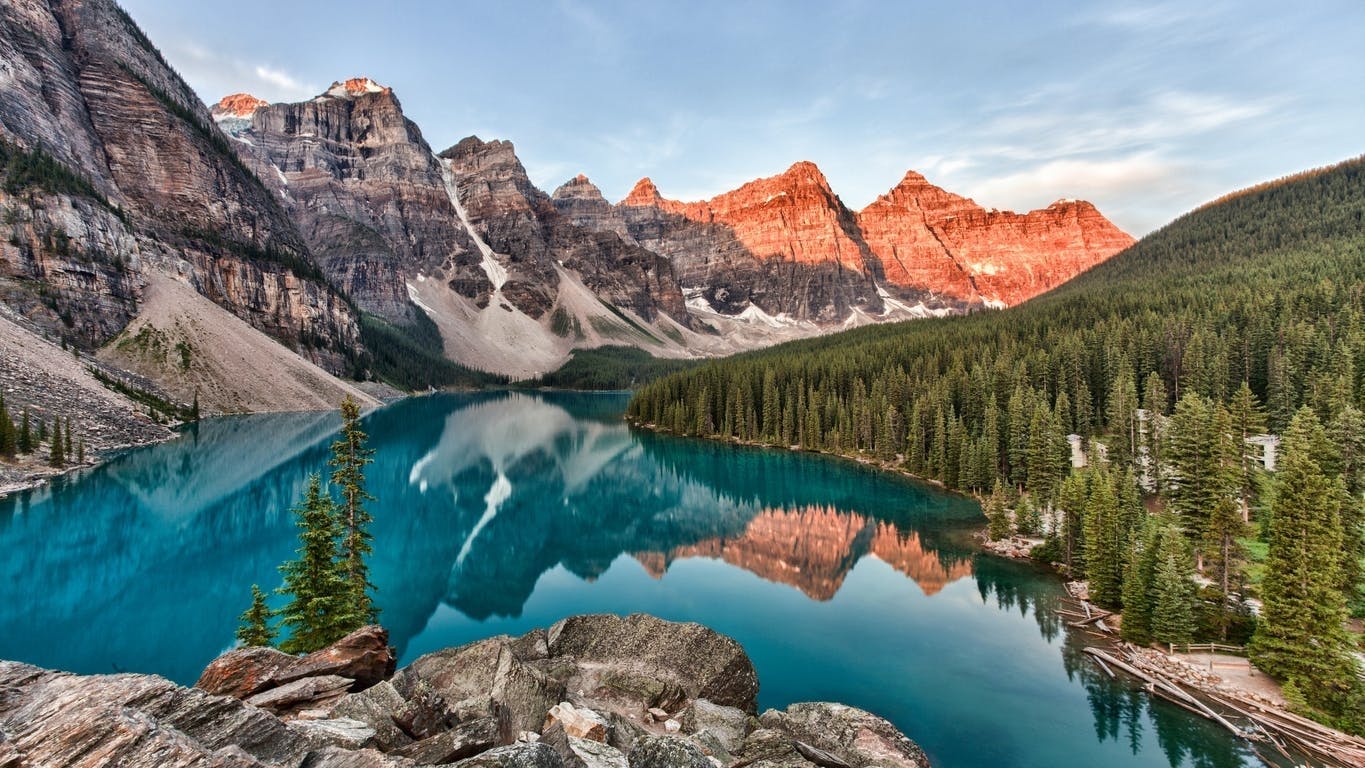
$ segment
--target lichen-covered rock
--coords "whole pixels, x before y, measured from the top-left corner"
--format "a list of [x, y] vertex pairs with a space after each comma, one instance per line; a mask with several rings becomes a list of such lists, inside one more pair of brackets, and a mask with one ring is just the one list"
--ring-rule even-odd
[[438, 725], [424, 723], [425, 728], [413, 730], [411, 721], [404, 727], [400, 727], [398, 712], [408, 703], [397, 692], [389, 682], [384, 681], [361, 692], [346, 695], [333, 706], [330, 712], [331, 717], [351, 719], [364, 723], [374, 731], [374, 743], [380, 750], [391, 751], [410, 744], [414, 739], [413, 733], [421, 734], [415, 738], [424, 738], [450, 727], [454, 722], [444, 721]]
[[[725, 706], [732, 706], [751, 712], [755, 710], [758, 688], [757, 675], [750, 660], [736, 641], [699, 624], [670, 622], [645, 614], [635, 614], [625, 618], [612, 615], [600, 614], [570, 617], [554, 625], [548, 632], [550, 653], [555, 656], [573, 656], [582, 671], [602, 670], [653, 678], [665, 684], [676, 684], [690, 698], [705, 698]], [[569, 687], [573, 690], [582, 689], [571, 681]], [[653, 701], [640, 709], [659, 705]]]
[[530, 743], [522, 742], [491, 749], [476, 756], [462, 760], [453, 765], [459, 768], [563, 768], [563, 763], [557, 752], [546, 744], [535, 742]]
[[751, 727], [752, 716], [744, 711], [736, 708], [719, 705], [706, 699], [696, 699], [678, 715], [683, 731], [700, 737], [704, 735], [730, 754], [740, 750]]
[[14, 752], [23, 756], [24, 766], [53, 766], [162, 765], [207, 766], [218, 764], [218, 751], [234, 748], [236, 764], [253, 766], [299, 760], [315, 745], [272, 715], [237, 700], [177, 686], [158, 676], [129, 674], [81, 676], [49, 671], [13, 662], [0, 662], [0, 728]]
[[875, 765], [890, 768], [927, 768], [928, 760], [918, 746], [886, 720], [863, 710], [837, 703], [815, 702], [794, 704], [782, 711], [768, 710], [759, 719], [763, 728], [784, 734], [818, 749], [829, 752], [853, 766]]
[[396, 750], [395, 754], [412, 760], [420, 765], [450, 763], [484, 752], [498, 744], [498, 723], [493, 717], [486, 717], [459, 724], [450, 730]]
[[629, 755], [629, 768], [714, 768], [703, 753], [694, 745], [680, 738], [669, 736], [648, 736], [637, 740]]
[[565, 693], [565, 683], [550, 678], [542, 672], [518, 659], [510, 646], [504, 646], [500, 654], [491, 695], [497, 711], [501, 736], [503, 742], [510, 742], [521, 732], [534, 731], [543, 726], [550, 710], [563, 700]]
[[323, 742], [348, 750], [358, 750], [371, 744], [375, 736], [375, 730], [364, 722], [345, 718], [331, 718], [325, 719], [307, 720], [303, 719], [292, 721], [287, 726], [292, 730], [305, 736], [314, 742]]

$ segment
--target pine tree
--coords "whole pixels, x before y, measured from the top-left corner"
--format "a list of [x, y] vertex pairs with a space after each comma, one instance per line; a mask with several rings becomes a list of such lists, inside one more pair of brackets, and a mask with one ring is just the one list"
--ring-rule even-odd
[[36, 443], [48, 442], [49, 429], [48, 428], [46, 419], [41, 418], [38, 420], [37, 437]]
[[50, 466], [57, 468], [63, 467], [65, 463], [64, 445], [61, 431], [60, 420], [56, 419], [53, 424], [50, 447], [49, 460]]
[[1266, 430], [1266, 416], [1257, 398], [1244, 379], [1242, 383], [1228, 404], [1228, 411], [1233, 430], [1238, 439], [1238, 447], [1240, 451], [1239, 496], [1243, 521], [1250, 522], [1250, 500], [1255, 491], [1254, 480], [1258, 464], [1248, 455], [1246, 441], [1251, 437]]
[[993, 541], [1008, 538], [1012, 532], [1012, 523], [1010, 513], [1007, 508], [1006, 491], [1002, 481], [997, 480], [993, 491], [989, 497], [985, 506], [985, 512], [988, 522], [988, 537]]
[[1042, 533], [1042, 522], [1040, 510], [1032, 501], [1030, 496], [1024, 494], [1017, 503], [1015, 513], [1017, 530], [1020, 535], [1028, 537], [1036, 536]]
[[1209, 518], [1202, 549], [1206, 552], [1205, 566], [1220, 594], [1220, 602], [1218, 612], [1218, 623], [1220, 638], [1226, 640], [1231, 616], [1228, 599], [1241, 589], [1241, 565], [1245, 559], [1245, 553], [1237, 538], [1245, 534], [1246, 525], [1243, 521], [1237, 502], [1230, 498], [1223, 498], [1217, 502]]
[[16, 455], [18, 437], [17, 431], [11, 418], [2, 395], [0, 395], [0, 456], [10, 460]]
[[1161, 643], [1174, 644], [1188, 643], [1192, 639], [1195, 628], [1195, 612], [1196, 588], [1191, 578], [1191, 557], [1184, 538], [1174, 530], [1168, 528], [1160, 538], [1159, 548], [1150, 597], [1152, 608], [1151, 626], [1153, 639]]
[[377, 621], [378, 611], [370, 595], [373, 585], [369, 582], [366, 558], [372, 551], [372, 536], [367, 529], [372, 518], [363, 503], [374, 499], [365, 490], [365, 467], [373, 461], [373, 450], [366, 447], [367, 436], [360, 426], [360, 406], [348, 395], [340, 406], [343, 422], [340, 439], [332, 443], [329, 465], [334, 467], [330, 481], [340, 489], [342, 496], [339, 512], [342, 535], [341, 554], [342, 565], [341, 570], [347, 583], [353, 611], [365, 621]]
[[1152, 517], [1147, 520], [1140, 535], [1128, 552], [1123, 587], [1123, 618], [1121, 626], [1122, 639], [1141, 645], [1146, 645], [1152, 641], [1152, 621], [1153, 605], [1151, 596], [1158, 560], [1161, 529]]
[[29, 412], [26, 407], [22, 414], [21, 424], [17, 440], [17, 449], [20, 454], [31, 454], [35, 448]]
[[76, 462], [80, 465], [84, 465], [86, 462], [86, 446], [83, 438], [77, 442]]
[[304, 499], [294, 510], [300, 543], [296, 558], [279, 567], [285, 579], [279, 592], [290, 597], [290, 601], [280, 612], [283, 626], [289, 630], [289, 637], [279, 647], [287, 653], [306, 653], [320, 649], [339, 639], [365, 620], [354, 611], [350, 590], [337, 561], [337, 540], [340, 534], [335, 503], [330, 497], [322, 493], [320, 477], [313, 475], [309, 479]]
[[64, 444], [63, 445], [63, 451], [64, 459], [68, 459], [74, 456], [74, 451], [72, 435], [72, 426], [70, 417], [67, 417], [63, 433]]
[[264, 594], [258, 585], [252, 584], [252, 603], [249, 609], [239, 617], [240, 624], [236, 632], [236, 639], [244, 646], [253, 646], [268, 647], [273, 644], [275, 637], [275, 631], [270, 627], [269, 623], [272, 613], [266, 604]]
[[1261, 592], [1264, 606], [1248, 651], [1256, 665], [1273, 676], [1295, 684], [1311, 705], [1331, 711], [1351, 688], [1354, 682], [1352, 663], [1347, 655], [1348, 642], [1343, 626], [1346, 613], [1345, 598], [1340, 588], [1341, 551], [1343, 538], [1339, 501], [1345, 491], [1339, 479], [1329, 478], [1319, 463], [1319, 446], [1325, 442], [1324, 431], [1315, 413], [1305, 405], [1295, 414], [1284, 437], [1269, 527], [1269, 549]]
[[1083, 523], [1086, 571], [1091, 599], [1102, 607], [1117, 608], [1121, 603], [1121, 591], [1126, 539], [1123, 531], [1117, 495], [1109, 472], [1102, 470], [1093, 470], [1088, 497], [1085, 504]]

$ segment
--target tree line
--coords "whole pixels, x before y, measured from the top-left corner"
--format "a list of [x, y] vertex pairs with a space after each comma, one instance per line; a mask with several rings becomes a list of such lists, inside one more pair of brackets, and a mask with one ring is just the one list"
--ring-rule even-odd
[[[1095, 601], [1124, 611], [1124, 634], [1139, 641], [1180, 642], [1194, 636], [1248, 638], [1256, 663], [1286, 682], [1301, 709], [1357, 731], [1365, 726], [1365, 703], [1340, 620], [1360, 592], [1362, 460], [1365, 450], [1365, 357], [1365, 162], [1358, 160], [1235, 196], [1186, 215], [1058, 290], [1009, 310], [865, 329], [792, 343], [716, 362], [645, 385], [628, 408], [632, 420], [671, 432], [875, 459], [981, 497], [996, 536], [1019, 530], [1046, 538], [1043, 555], [1089, 581]], [[1259, 622], [1247, 605], [1244, 540], [1258, 534], [1268, 546]], [[1281, 466], [1273, 478], [1258, 469], [1245, 440], [1264, 431], [1283, 436]], [[1073, 472], [1069, 434], [1089, 448], [1090, 467]]]

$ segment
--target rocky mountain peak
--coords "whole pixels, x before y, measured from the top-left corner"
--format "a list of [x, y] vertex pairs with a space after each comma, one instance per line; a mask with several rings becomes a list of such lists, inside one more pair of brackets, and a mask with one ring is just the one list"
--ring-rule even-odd
[[634, 206], [643, 206], [654, 205], [663, 199], [657, 187], [649, 177], [642, 177], [634, 186], [628, 195], [621, 201], [621, 205]]
[[352, 98], [369, 93], [391, 93], [391, 89], [367, 77], [357, 77], [342, 81], [334, 82], [325, 93], [325, 95], [340, 98]]
[[552, 197], [555, 201], [568, 200], [577, 200], [605, 206], [608, 204], [598, 187], [591, 182], [585, 174], [578, 174], [577, 176], [561, 185], [553, 192]]
[[248, 119], [258, 109], [269, 106], [269, 102], [247, 93], [235, 93], [224, 97], [211, 109], [211, 113], [216, 121], [232, 118]]

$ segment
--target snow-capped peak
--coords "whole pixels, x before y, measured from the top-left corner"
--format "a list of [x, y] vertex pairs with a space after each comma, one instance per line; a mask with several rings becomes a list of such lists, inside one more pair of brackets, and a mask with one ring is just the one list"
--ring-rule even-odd
[[340, 98], [348, 98], [357, 96], [367, 93], [375, 93], [388, 92], [389, 88], [378, 83], [367, 77], [350, 78], [343, 82], [334, 82], [324, 95]]

